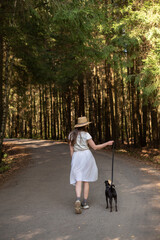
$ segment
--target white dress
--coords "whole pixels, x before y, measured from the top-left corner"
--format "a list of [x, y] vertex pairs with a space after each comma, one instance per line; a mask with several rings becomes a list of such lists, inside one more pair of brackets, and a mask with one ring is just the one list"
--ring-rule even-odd
[[96, 181], [98, 178], [98, 171], [96, 163], [94, 157], [89, 149], [87, 141], [88, 140], [92, 138], [90, 134], [86, 132], [83, 131], [78, 134], [76, 142], [74, 146], [74, 152], [72, 158], [71, 165], [70, 180], [70, 184], [71, 184], [75, 185], [77, 181], [81, 181], [92, 182]]

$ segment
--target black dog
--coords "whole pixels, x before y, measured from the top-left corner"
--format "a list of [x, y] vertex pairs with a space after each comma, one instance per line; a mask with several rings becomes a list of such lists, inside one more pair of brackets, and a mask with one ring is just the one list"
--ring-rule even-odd
[[111, 182], [107, 180], [107, 181], [104, 182], [106, 186], [105, 193], [107, 206], [105, 207], [108, 208], [108, 200], [109, 198], [110, 208], [110, 212], [112, 212], [112, 199], [114, 199], [115, 203], [115, 211], [119, 211], [117, 209], [117, 194], [115, 189], [115, 185], [110, 183]]

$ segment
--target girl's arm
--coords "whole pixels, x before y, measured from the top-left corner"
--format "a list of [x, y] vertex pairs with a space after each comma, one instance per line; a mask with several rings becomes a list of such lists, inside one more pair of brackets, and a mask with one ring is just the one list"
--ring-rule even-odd
[[74, 148], [73, 147], [71, 144], [72, 143], [69, 143], [70, 150], [70, 154], [72, 158]]
[[99, 150], [103, 148], [104, 148], [109, 145], [113, 145], [114, 141], [109, 141], [102, 144], [96, 145], [92, 139], [89, 139], [88, 142], [89, 146], [95, 150]]

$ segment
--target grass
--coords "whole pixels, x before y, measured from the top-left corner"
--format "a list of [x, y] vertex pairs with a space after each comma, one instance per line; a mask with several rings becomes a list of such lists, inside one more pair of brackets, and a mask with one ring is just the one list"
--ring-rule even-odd
[[7, 172], [10, 168], [10, 166], [5, 164], [3, 161], [0, 167], [0, 174], [5, 172], [6, 170]]
[[0, 174], [5, 172], [6, 171], [7, 171], [11, 168], [10, 163], [8, 156], [8, 154], [6, 153], [4, 153], [2, 161], [0, 165]]

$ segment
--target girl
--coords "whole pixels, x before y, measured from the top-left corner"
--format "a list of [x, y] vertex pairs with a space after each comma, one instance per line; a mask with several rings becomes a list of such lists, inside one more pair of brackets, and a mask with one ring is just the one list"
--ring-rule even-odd
[[[91, 135], [87, 132], [86, 131], [86, 126], [90, 124], [92, 122], [88, 122], [86, 117], [84, 116], [85, 117], [80, 117], [78, 118], [78, 122], [79, 123], [74, 126], [75, 129], [69, 134], [69, 140], [70, 152], [72, 159], [71, 165], [70, 180], [70, 184], [76, 185], [75, 186], [76, 196], [77, 198], [75, 204], [75, 213], [79, 214], [82, 212], [81, 208], [86, 209], [90, 208], [89, 207], [87, 203], [87, 201], [89, 193], [89, 182], [93, 182], [97, 180], [98, 178], [98, 171], [96, 163], [94, 158], [90, 150], [89, 149], [89, 145], [93, 150], [98, 150], [104, 148], [109, 145], [112, 145], [114, 141], [109, 141], [102, 144], [96, 145], [92, 139]], [[83, 184], [83, 188], [84, 198], [82, 203], [81, 204], [81, 200], [82, 182]]]

